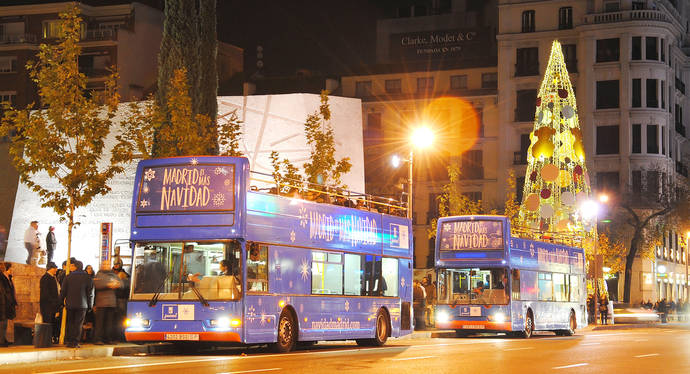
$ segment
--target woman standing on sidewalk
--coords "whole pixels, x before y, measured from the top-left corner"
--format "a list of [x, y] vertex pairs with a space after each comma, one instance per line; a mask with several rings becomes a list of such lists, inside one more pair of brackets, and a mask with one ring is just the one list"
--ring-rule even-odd
[[16, 318], [16, 299], [14, 285], [12, 279], [11, 263], [7, 262], [5, 263], [0, 263], [0, 347], [7, 347], [9, 343], [6, 338], [7, 326], [7, 321]]

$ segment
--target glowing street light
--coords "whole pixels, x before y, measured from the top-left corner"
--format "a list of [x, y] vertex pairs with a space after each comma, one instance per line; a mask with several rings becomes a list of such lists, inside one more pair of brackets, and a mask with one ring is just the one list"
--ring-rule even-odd
[[429, 147], [433, 144], [434, 138], [434, 133], [429, 127], [423, 126], [413, 130], [410, 137], [410, 145], [409, 156], [406, 160], [397, 155], [394, 155], [391, 160], [392, 165], [396, 168], [400, 166], [402, 162], [408, 162], [408, 184], [407, 207], [407, 218], [412, 218], [412, 207], [413, 163], [414, 149], [424, 149]]
[[609, 201], [609, 196], [606, 194], [600, 194], [598, 198], [598, 199], [600, 202], [605, 204], [606, 203]]

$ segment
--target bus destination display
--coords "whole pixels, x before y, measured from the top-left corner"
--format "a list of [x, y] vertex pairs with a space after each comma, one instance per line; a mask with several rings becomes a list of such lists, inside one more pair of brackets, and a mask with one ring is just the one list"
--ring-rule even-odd
[[455, 222], [443, 222], [441, 229], [441, 234], [439, 240], [441, 250], [504, 250], [503, 229], [502, 221], [457, 221]]

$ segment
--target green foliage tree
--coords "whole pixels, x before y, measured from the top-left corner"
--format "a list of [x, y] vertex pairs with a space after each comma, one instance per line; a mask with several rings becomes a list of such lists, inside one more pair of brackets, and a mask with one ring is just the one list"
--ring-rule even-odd
[[241, 126], [242, 122], [237, 115], [237, 110], [234, 110], [227, 115], [222, 121], [218, 129], [219, 154], [223, 156], [243, 156], [243, 153], [241, 152], [239, 143], [242, 136], [242, 131]]
[[272, 151], [270, 155], [271, 163], [273, 170], [272, 174], [278, 187], [277, 193], [289, 194], [292, 191], [298, 191], [302, 189], [304, 179], [298, 168], [287, 159], [280, 159], [279, 153], [276, 151]]
[[273, 175], [276, 183], [280, 185], [287, 181], [293, 182], [300, 185], [305, 181], [311, 184], [337, 188], [347, 188], [341, 185], [341, 176], [350, 171], [352, 166], [348, 157], [336, 161], [335, 152], [335, 146], [334, 131], [330, 122], [331, 114], [328, 99], [328, 91], [321, 92], [319, 109], [312, 114], [308, 115], [304, 126], [307, 142], [311, 149], [309, 161], [303, 165], [304, 178], [300, 173], [299, 169], [287, 159], [281, 159], [277, 151], [271, 153], [271, 163], [274, 170]]
[[[116, 88], [117, 73], [113, 72], [106, 78], [104, 91], [98, 95], [89, 95], [86, 76], [79, 71], [78, 58], [82, 49], [79, 45], [82, 23], [77, 6], [71, 6], [64, 12], [60, 13], [62, 34], [55, 45], [41, 44], [35, 61], [26, 65], [30, 76], [36, 84], [41, 102], [37, 111], [32, 104], [26, 109], [7, 108], [3, 116], [0, 134], [12, 136], [9, 151], [22, 183], [40, 196], [42, 207], [51, 208], [68, 226], [67, 258], [71, 258], [72, 230], [80, 223], [75, 220], [75, 213], [78, 208], [87, 206], [96, 196], [107, 194], [111, 189], [108, 184], [116, 174], [122, 172], [125, 164], [130, 161], [129, 143], [120, 142], [111, 150], [106, 150], [105, 141], [114, 125], [113, 120], [118, 109], [119, 99]], [[56, 183], [41, 184], [39, 176], [46, 174]], [[109, 154], [110, 158], [105, 166], [103, 161]]]
[[202, 114], [209, 118], [205, 128], [198, 128], [198, 135], [206, 140], [203, 151], [197, 154], [217, 154], [218, 150], [216, 121], [217, 111], [217, 74], [215, 61], [217, 52], [215, 11], [216, 7], [214, 0], [189, 1], [185, 0], [166, 0], [164, 13], [165, 17], [163, 35], [158, 61], [158, 90], [156, 96], [156, 104], [165, 115], [160, 128], [155, 131], [153, 153], [157, 156], [162, 156], [169, 151], [162, 149], [167, 146], [164, 139], [159, 139], [159, 131], [163, 131], [165, 127], [171, 125], [174, 108], [169, 103], [171, 83], [175, 78], [176, 70], [185, 69], [190, 101], [190, 118], [196, 118], [197, 114]]

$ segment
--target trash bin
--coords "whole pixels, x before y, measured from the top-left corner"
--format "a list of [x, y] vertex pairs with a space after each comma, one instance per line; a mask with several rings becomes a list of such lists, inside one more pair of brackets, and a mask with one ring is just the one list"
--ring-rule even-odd
[[52, 325], [48, 323], [36, 323], [34, 332], [33, 343], [34, 347], [39, 348], [44, 348], [52, 346]]

